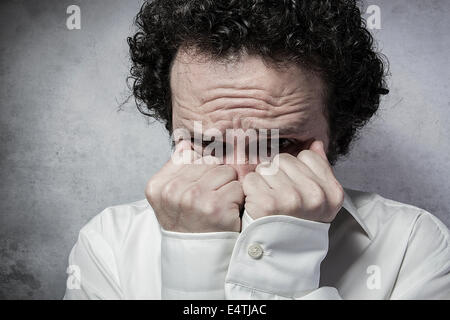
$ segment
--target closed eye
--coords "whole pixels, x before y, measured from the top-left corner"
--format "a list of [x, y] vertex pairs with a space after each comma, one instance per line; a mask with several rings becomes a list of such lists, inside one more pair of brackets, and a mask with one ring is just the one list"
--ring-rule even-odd
[[297, 156], [299, 152], [303, 150], [308, 148], [309, 141], [302, 141], [297, 139], [287, 138], [280, 138], [279, 141], [279, 153], [288, 153], [294, 156]]
[[289, 148], [298, 144], [299, 142], [299, 141], [295, 139], [281, 138], [279, 140], [279, 149], [281, 150], [285, 150]]

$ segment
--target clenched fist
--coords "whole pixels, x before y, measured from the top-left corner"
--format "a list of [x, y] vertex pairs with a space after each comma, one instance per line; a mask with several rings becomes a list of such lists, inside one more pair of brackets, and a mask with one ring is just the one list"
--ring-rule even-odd
[[[155, 174], [147, 184], [146, 197], [153, 209], [162, 228], [169, 231], [196, 233], [208, 232], [231, 231], [240, 232], [240, 220], [239, 213], [244, 201], [244, 195], [241, 183], [237, 181], [237, 174], [234, 168], [228, 165], [222, 165], [217, 158], [199, 156], [192, 148], [190, 142], [183, 141], [178, 144], [172, 157], [163, 167], [160, 171]], [[182, 159], [190, 161], [180, 161]], [[187, 164], [183, 162], [192, 162]]]
[[243, 188], [245, 195], [245, 209], [251, 217], [256, 218], [271, 215], [287, 215], [314, 221], [328, 223], [332, 221], [342, 206], [344, 198], [343, 188], [336, 179], [328, 161], [321, 141], [314, 141], [308, 150], [301, 151], [297, 157], [284, 153], [277, 155], [270, 165], [279, 165], [276, 174], [265, 174], [265, 172], [275, 172], [263, 164], [258, 165], [256, 172], [248, 173], [243, 182]]

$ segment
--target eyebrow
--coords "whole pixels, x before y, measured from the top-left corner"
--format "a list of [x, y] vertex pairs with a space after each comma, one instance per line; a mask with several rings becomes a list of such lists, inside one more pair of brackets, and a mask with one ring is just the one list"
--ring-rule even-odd
[[286, 136], [297, 135], [301, 133], [303, 131], [296, 127], [289, 127], [285, 128], [281, 128], [279, 132], [279, 135], [282, 136]]

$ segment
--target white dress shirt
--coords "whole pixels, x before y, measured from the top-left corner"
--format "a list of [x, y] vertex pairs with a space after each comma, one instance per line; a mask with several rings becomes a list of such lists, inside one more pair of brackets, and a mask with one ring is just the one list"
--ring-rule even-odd
[[310, 221], [283, 215], [265, 217], [254, 220], [244, 211], [241, 232], [186, 233], [170, 232], [161, 228], [147, 200], [108, 208], [95, 217], [80, 231], [78, 240], [70, 254], [67, 287], [64, 299], [450, 299], [450, 256], [448, 228], [434, 216], [419, 208], [387, 199], [375, 194], [346, 189], [344, 206], [331, 224]]

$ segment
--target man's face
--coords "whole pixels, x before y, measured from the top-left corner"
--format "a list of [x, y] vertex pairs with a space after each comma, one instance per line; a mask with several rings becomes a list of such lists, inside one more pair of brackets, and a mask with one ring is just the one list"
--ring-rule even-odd
[[[324, 85], [319, 76], [312, 74], [293, 64], [288, 67], [278, 68], [265, 64], [261, 57], [244, 55], [236, 62], [223, 62], [213, 61], [181, 51], [176, 57], [171, 72], [171, 80], [173, 119], [173, 130], [182, 127], [194, 133], [194, 121], [201, 121], [203, 133], [212, 127], [222, 131], [224, 142], [226, 129], [253, 129], [257, 132], [261, 129], [279, 129], [279, 153], [291, 153], [294, 157], [314, 140], [322, 140], [326, 151], [328, 147], [328, 127], [324, 112], [325, 95]], [[251, 163], [240, 164], [228, 162], [236, 169], [240, 182], [247, 173], [255, 170], [257, 164]]]

